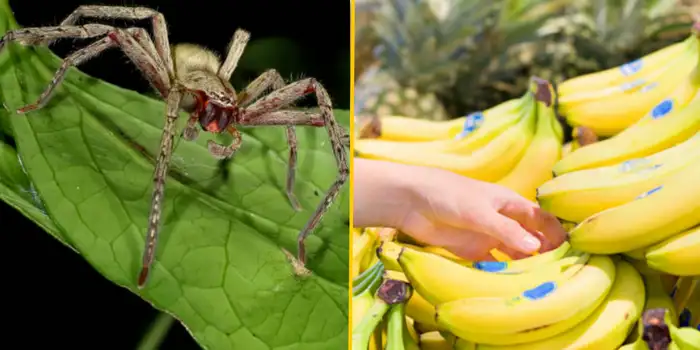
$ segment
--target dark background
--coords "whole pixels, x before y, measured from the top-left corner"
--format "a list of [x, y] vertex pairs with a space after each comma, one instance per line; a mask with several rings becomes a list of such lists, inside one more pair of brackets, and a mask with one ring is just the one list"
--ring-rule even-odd
[[[3, 324], [0, 328], [0, 348], [14, 347], [31, 348], [46, 341], [52, 348], [93, 349], [134, 349], [158, 312], [149, 304], [127, 290], [112, 284], [98, 273], [80, 256], [64, 246], [5, 203], [0, 202], [0, 261], [5, 268], [0, 281]], [[276, 0], [238, 0], [226, 1], [200, 0], [187, 2], [165, 1], [73, 1], [9, 0], [17, 21], [23, 27], [56, 25], [79, 5], [93, 4], [146, 6], [162, 11], [168, 24], [171, 44], [189, 42], [202, 45], [223, 55], [236, 28], [241, 27], [251, 32], [251, 40], [233, 77], [234, 86], [238, 89], [267, 68], [276, 68], [286, 80], [312, 76], [321, 82], [332, 96], [335, 108], [348, 109], [350, 96], [350, 4], [343, 1], [313, 0], [296, 1]], [[79, 67], [83, 72], [123, 87], [155, 96], [139, 73], [118, 50], [113, 49]], [[183, 327], [175, 322], [161, 347], [165, 349], [198, 349], [197, 345]], [[89, 42], [64, 40], [51, 47], [61, 57]], [[100, 21], [108, 24], [133, 26], [128, 22]], [[150, 31], [149, 21], [136, 23]]]

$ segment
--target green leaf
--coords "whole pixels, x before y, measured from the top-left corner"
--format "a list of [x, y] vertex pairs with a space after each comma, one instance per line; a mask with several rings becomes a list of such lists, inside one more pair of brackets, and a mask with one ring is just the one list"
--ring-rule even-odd
[[[295, 191], [304, 209], [297, 213], [291, 207], [284, 192], [288, 152], [283, 128], [257, 128], [243, 131], [243, 146], [230, 163], [214, 160], [206, 150], [206, 139], [213, 136], [203, 133], [196, 142], [182, 142], [178, 137], [166, 189], [162, 227], [154, 269], [148, 285], [142, 292], [134, 287], [140, 265], [152, 187], [152, 174], [164, 118], [164, 103], [98, 80], [72, 69], [45, 108], [25, 115], [3, 112], [0, 116], [11, 130], [2, 130], [14, 137], [19, 155], [13, 162], [9, 146], [3, 148], [2, 160], [13, 166], [20, 161], [27, 178], [9, 176], [13, 171], [1, 172], [0, 197], [58, 238], [63, 239], [109, 280], [128, 289], [182, 322], [205, 349], [341, 349], [347, 347], [349, 194], [346, 186], [313, 235], [307, 239], [308, 266], [314, 273], [309, 278], [296, 277], [281, 248], [296, 253], [296, 237], [338, 172], [324, 128], [298, 127], [299, 157]], [[45, 47], [25, 47], [12, 43], [0, 55], [0, 99], [11, 111], [34, 101], [46, 87], [61, 61]], [[0, 1], [0, 34], [17, 27], [6, 0]], [[28, 198], [12, 187], [18, 184], [34, 188], [48, 217]], [[349, 127], [349, 112], [335, 111], [340, 124]]]

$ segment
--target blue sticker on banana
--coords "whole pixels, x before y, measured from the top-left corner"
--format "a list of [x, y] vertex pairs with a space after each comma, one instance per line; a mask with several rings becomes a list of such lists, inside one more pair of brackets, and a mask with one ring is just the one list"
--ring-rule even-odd
[[654, 107], [652, 111], [651, 110], [651, 115], [652, 119], [658, 119], [663, 117], [668, 114], [672, 111], [674, 105], [673, 100], [669, 99], [665, 99], [667, 100], [664, 100]]
[[555, 282], [545, 282], [531, 289], [527, 290], [522, 295], [527, 299], [531, 300], [535, 300], [542, 299], [556, 290], [556, 286]]
[[619, 69], [624, 76], [628, 76], [634, 74], [638, 72], [642, 69], [643, 65], [643, 63], [642, 59], [638, 59], [621, 65]]
[[466, 116], [462, 131], [457, 135], [456, 135], [455, 139], [461, 139], [467, 136], [473, 132], [477, 129], [482, 125], [484, 120], [484, 116], [483, 112], [475, 112]]
[[508, 266], [507, 262], [488, 261], [485, 261], [481, 262], [477, 262], [474, 264], [474, 268], [487, 272], [497, 272], [505, 270]]
[[635, 199], [641, 199], [649, 196], [650, 195], [659, 191], [663, 188], [663, 185], [656, 187], [642, 194]]

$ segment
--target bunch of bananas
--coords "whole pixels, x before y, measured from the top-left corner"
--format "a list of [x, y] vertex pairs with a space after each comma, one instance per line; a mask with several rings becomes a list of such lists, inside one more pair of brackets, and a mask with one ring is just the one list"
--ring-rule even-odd
[[[385, 313], [357, 312], [361, 320], [379, 316], [380, 321], [352, 330], [363, 340], [356, 349], [414, 349], [631, 350], [654, 349], [700, 350], [700, 126], [700, 24], [695, 24], [689, 38], [619, 67], [565, 81], [555, 90], [549, 82], [531, 77], [531, 88], [523, 96], [459, 119], [438, 122], [394, 116], [368, 120], [355, 143], [356, 156], [445, 169], [469, 177], [509, 187], [559, 218], [569, 232], [568, 240], [557, 249], [520, 260], [510, 260], [507, 256], [486, 262], [467, 261], [439, 247], [424, 246], [404, 238], [394, 229], [367, 229], [356, 233], [353, 270], [361, 286], [361, 276], [379, 276], [372, 285], [401, 285], [403, 292], [399, 301], [370, 288], [363, 306], [382, 300], [388, 305]], [[573, 141], [562, 145], [564, 136], [557, 112], [573, 127]]]
[[534, 201], [536, 188], [552, 177], [551, 168], [561, 157], [563, 137], [562, 128], [555, 115], [554, 104], [555, 94], [552, 86], [549, 82], [536, 78], [531, 78], [531, 89], [520, 98], [507, 101], [490, 109], [450, 121], [439, 122], [401, 117], [383, 117], [380, 122], [378, 137], [358, 139], [354, 144], [356, 155], [364, 158], [386, 160], [400, 163], [440, 168], [480, 180], [497, 183], [510, 188]]
[[[669, 96], [673, 96], [668, 105], [663, 105], [661, 113], [680, 108], [693, 98], [695, 89], [691, 87], [674, 95], [674, 91], [679, 90], [679, 86], [688, 85], [688, 75], [697, 76], [697, 64], [700, 57], [700, 24], [696, 23], [692, 29], [692, 33], [686, 40], [666, 47], [641, 58], [618, 67], [570, 79], [561, 83], [558, 87], [558, 110], [572, 126], [585, 126], [593, 130], [597, 135], [606, 137], [616, 135], [637, 122], [658, 104]], [[700, 82], [695, 77], [691, 84], [696, 85]]]
[[660, 310], [666, 313], [665, 320], [669, 334], [668, 341], [678, 345], [678, 349], [698, 350], [695, 340], [700, 336], [697, 320], [688, 319], [682, 325], [677, 310], [690, 310], [700, 304], [700, 277], [678, 278], [655, 271], [639, 260], [626, 260], [619, 256], [594, 255], [575, 250], [567, 243], [552, 251], [523, 259], [505, 262], [474, 262], [464, 260], [436, 247], [414, 245], [398, 241], [395, 235], [393, 240], [383, 240], [376, 252], [380, 260], [353, 281], [353, 350], [380, 349], [469, 349], [477, 350], [536, 349], [648, 349], [659, 340], [648, 336], [651, 321], [643, 320], [642, 314]]

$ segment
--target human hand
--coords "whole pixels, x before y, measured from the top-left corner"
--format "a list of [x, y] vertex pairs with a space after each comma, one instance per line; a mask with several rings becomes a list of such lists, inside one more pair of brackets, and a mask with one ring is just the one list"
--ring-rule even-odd
[[[401, 190], [393, 189], [390, 195], [395, 200], [392, 204], [383, 199], [384, 205], [373, 210], [380, 211], [386, 216], [383, 220], [422, 243], [442, 247], [465, 259], [478, 261], [493, 260], [490, 251], [496, 248], [514, 258], [523, 258], [535, 252], [541, 253], [554, 249], [566, 240], [566, 231], [555, 217], [541, 209], [537, 205], [505, 187], [475, 180], [444, 170], [380, 162], [376, 162], [376, 170], [395, 180], [384, 186], [398, 186]], [[375, 189], [372, 195], [381, 197], [380, 189]], [[362, 182], [357, 180], [355, 186], [361, 186]]]

